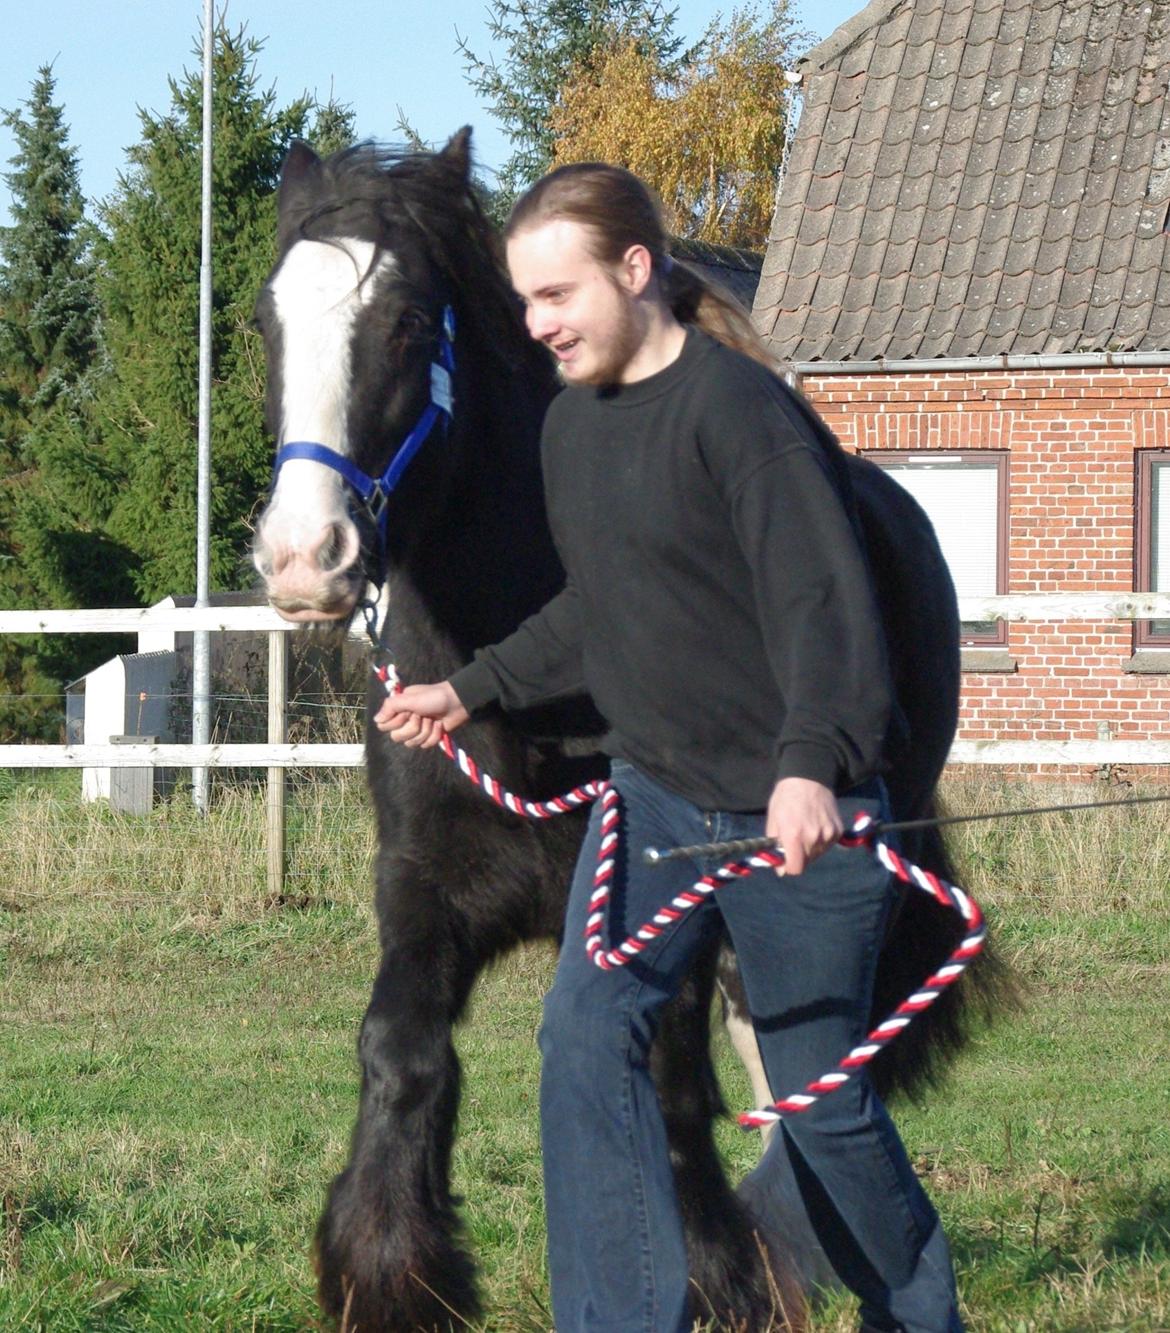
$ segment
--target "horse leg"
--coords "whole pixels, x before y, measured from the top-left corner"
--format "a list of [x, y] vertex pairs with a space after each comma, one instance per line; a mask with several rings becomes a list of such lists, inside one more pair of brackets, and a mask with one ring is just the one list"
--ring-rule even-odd
[[767, 1235], [728, 1184], [712, 1135], [713, 1118], [724, 1110], [710, 1055], [710, 1016], [718, 942], [697, 961], [675, 1000], [665, 1009], [652, 1053], [652, 1067], [668, 1133], [677, 1193], [686, 1233], [695, 1316], [723, 1327], [755, 1333], [784, 1330], [795, 1333], [804, 1328], [804, 1300], [791, 1269], [786, 1237], [769, 1229]]
[[453, 927], [442, 919], [441, 888], [411, 885], [411, 902], [431, 904], [429, 918], [392, 932], [383, 916], [383, 956], [358, 1041], [363, 1084], [349, 1163], [332, 1184], [315, 1239], [320, 1301], [327, 1312], [362, 1333], [463, 1328], [480, 1313], [472, 1260], [460, 1242], [460, 1222], [449, 1186], [450, 1160], [459, 1095], [460, 1070], [450, 1035], [477, 971], [478, 959], [460, 955]]
[[[753, 1106], [762, 1107], [771, 1103], [775, 1096], [769, 1084], [754, 1028], [746, 1011], [746, 1003], [740, 985], [731, 990], [724, 982], [721, 969], [719, 988], [725, 1029], [733, 1047], [749, 1078]], [[759, 1130], [761, 1145], [766, 1148], [775, 1130], [775, 1124], [766, 1124]]]

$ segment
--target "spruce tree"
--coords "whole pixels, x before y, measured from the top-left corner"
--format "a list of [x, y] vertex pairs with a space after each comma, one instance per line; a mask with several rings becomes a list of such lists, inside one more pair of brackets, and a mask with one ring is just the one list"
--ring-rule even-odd
[[354, 115], [351, 105], [340, 102], [331, 94], [327, 102], [315, 104], [312, 128], [308, 140], [318, 155], [324, 157], [354, 144], [356, 139]]
[[[91, 543], [76, 540], [78, 518], [91, 532], [103, 484], [100, 460], [86, 466], [81, 420], [101, 363], [93, 265], [76, 155], [70, 146], [62, 108], [54, 100], [55, 83], [51, 66], [40, 68], [24, 107], [3, 112], [17, 147], [4, 178], [12, 193], [12, 225], [0, 229], [0, 607], [79, 606], [78, 587], [103, 578], [112, 566]], [[59, 681], [77, 655], [94, 657], [95, 646], [57, 639], [0, 636], [0, 740], [54, 734], [60, 719]]]
[[11, 130], [18, 149], [4, 178], [12, 194], [13, 225], [0, 228], [0, 437], [7, 458], [20, 457], [22, 440], [35, 416], [64, 398], [75, 397], [94, 360], [97, 343], [97, 321], [92, 267], [77, 158], [69, 143], [62, 107], [53, 102], [55, 83], [51, 66], [42, 66], [23, 110], [4, 111], [3, 121]]
[[[105, 233], [98, 245], [105, 337], [114, 373], [102, 385], [100, 406], [106, 457], [116, 457], [124, 478], [109, 519], [109, 536], [134, 548], [139, 562], [134, 574], [138, 596], [147, 601], [195, 587], [202, 75], [197, 69], [171, 81], [171, 107], [163, 115], [142, 111], [142, 140], [129, 150], [129, 167], [102, 213]], [[308, 97], [277, 109], [274, 90], [260, 90], [256, 64], [261, 45], [243, 30], [231, 32], [221, 22], [215, 33], [213, 80], [213, 333], [211, 583], [218, 590], [243, 587], [252, 579], [245, 565], [249, 516], [267, 483], [272, 459], [263, 424], [263, 354], [250, 322], [255, 296], [274, 255], [275, 191], [284, 154], [293, 138], [303, 135], [312, 105]], [[323, 128], [344, 135], [335, 106]]]

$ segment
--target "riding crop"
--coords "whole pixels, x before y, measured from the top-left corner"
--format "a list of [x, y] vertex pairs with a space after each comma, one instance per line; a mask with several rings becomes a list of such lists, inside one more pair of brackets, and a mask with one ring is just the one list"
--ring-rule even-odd
[[[472, 757], [444, 734], [438, 747], [491, 801], [521, 817], [541, 819], [566, 813], [601, 798], [601, 837], [585, 932], [585, 945], [588, 958], [605, 971], [625, 965], [724, 885], [763, 869], [783, 866], [785, 857], [773, 842], [729, 860], [678, 895], [616, 947], [605, 948], [609, 900], [620, 837], [620, 796], [608, 780], [591, 781], [546, 802], [533, 802], [514, 795], [481, 769]], [[978, 903], [960, 888], [905, 860], [877, 834], [878, 824], [870, 815], [860, 814], [839, 840], [842, 847], [867, 848], [897, 879], [932, 896], [937, 902], [959, 913], [967, 927], [962, 941], [941, 966], [832, 1069], [797, 1091], [764, 1108], [740, 1114], [737, 1122], [746, 1129], [759, 1128], [806, 1109], [850, 1080], [958, 979], [983, 947], [987, 929]], [[402, 691], [396, 669], [378, 643], [368, 614], [367, 625], [374, 647], [372, 669], [389, 695]], [[651, 855], [647, 858], [664, 860], [688, 853], [689, 848]]]

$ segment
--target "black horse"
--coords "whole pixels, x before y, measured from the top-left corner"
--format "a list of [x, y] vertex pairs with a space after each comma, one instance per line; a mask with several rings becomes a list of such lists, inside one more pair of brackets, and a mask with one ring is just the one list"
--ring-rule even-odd
[[[371, 581], [388, 591], [388, 643], [405, 681], [440, 680], [548, 600], [564, 579], [544, 518], [538, 455], [539, 426], [556, 383], [546, 352], [527, 338], [469, 176], [469, 132], [464, 130], [439, 154], [393, 155], [364, 145], [322, 161], [301, 144], [288, 154], [279, 193], [278, 259], [256, 306], [267, 344], [269, 424], [280, 446], [277, 481], [257, 531], [255, 558], [273, 604], [290, 620], [348, 619]], [[566, 888], [584, 824], [576, 816], [533, 824], [499, 810], [439, 756], [403, 750], [370, 729], [366, 756], [379, 833], [375, 896], [382, 958], [360, 1034], [361, 1098], [349, 1163], [332, 1184], [316, 1238], [321, 1300], [327, 1311], [367, 1330], [448, 1328], [479, 1314], [473, 1263], [463, 1244], [448, 1177], [461, 1080], [451, 1034], [483, 966], [523, 939], [560, 936]], [[698, 1314], [753, 1331], [771, 1326], [776, 1304], [772, 1276], [790, 1264], [801, 1219], [766, 1219], [770, 1274], [755, 1233], [759, 1223], [728, 1186], [710, 1132], [722, 1104], [708, 1054], [708, 1023], [717, 959], [703, 958], [658, 1035], [655, 1063], [687, 1226]], [[954, 595], [930, 526], [914, 502], [875, 468], [850, 460], [912, 742], [891, 775], [895, 808], [903, 816], [926, 812], [954, 731], [959, 677]], [[544, 799], [605, 771], [594, 746], [601, 721], [586, 700], [470, 724], [459, 737], [480, 764], [518, 794]], [[977, 975], [892, 1047], [874, 1073], [883, 1089], [914, 1087], [938, 1072], [962, 1043], [967, 1017], [993, 989]], [[882, 958], [876, 1006], [886, 1013], [951, 949], [962, 928], [919, 893], [907, 899]], [[910, 854], [946, 874], [940, 846], [907, 848]]]

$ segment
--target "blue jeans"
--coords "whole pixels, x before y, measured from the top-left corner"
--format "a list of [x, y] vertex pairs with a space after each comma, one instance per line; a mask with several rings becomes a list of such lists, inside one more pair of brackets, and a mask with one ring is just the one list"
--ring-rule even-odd
[[[595, 807], [570, 894], [564, 948], [543, 1015], [541, 1113], [553, 1312], [558, 1333], [682, 1333], [689, 1328], [687, 1258], [662, 1117], [649, 1068], [649, 1051], [662, 1007], [674, 995], [698, 947], [725, 923], [736, 951], [764, 1061], [775, 1096], [788, 1095], [830, 1069], [865, 1036], [876, 960], [893, 894], [888, 875], [866, 849], [832, 848], [800, 875], [779, 879], [769, 870], [726, 885], [627, 966], [605, 973], [587, 959], [582, 938], [597, 857], [600, 809]], [[891, 1121], [863, 1072], [803, 1113], [786, 1117], [748, 1183], [747, 1195], [765, 1219], [784, 1192], [797, 1191], [819, 1241], [841, 1279], [861, 1297], [863, 1317], [875, 1326], [915, 1333], [957, 1333], [961, 1330], [949, 1253], [935, 1212], [921, 1187]], [[647, 868], [642, 849], [761, 834], [762, 815], [704, 812], [623, 761], [614, 761], [612, 779], [622, 798], [622, 840], [611, 900], [608, 947], [636, 930], [657, 908], [715, 866], [684, 861]], [[884, 792], [876, 781], [840, 800], [845, 821], [860, 809], [881, 813]]]

